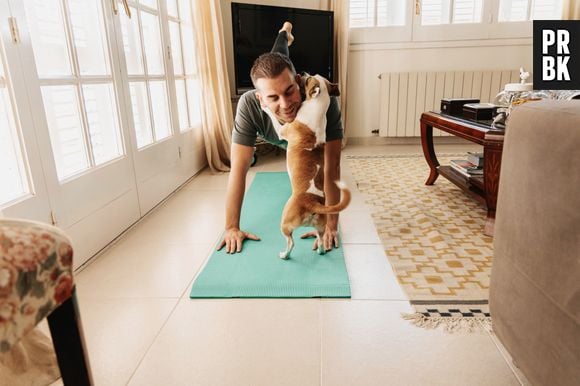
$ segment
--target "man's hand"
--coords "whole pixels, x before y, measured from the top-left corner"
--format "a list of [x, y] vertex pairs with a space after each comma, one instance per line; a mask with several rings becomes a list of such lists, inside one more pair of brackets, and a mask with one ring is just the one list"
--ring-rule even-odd
[[244, 239], [249, 239], [259, 241], [260, 239], [259, 237], [251, 233], [242, 231], [237, 228], [232, 228], [225, 231], [223, 239], [217, 248], [217, 250], [221, 250], [226, 245], [226, 253], [231, 254], [241, 252]]
[[[335, 248], [339, 248], [338, 236], [338, 232], [336, 228], [331, 227], [327, 225], [324, 234], [322, 238], [323, 248], [324, 246], [325, 251], [329, 251]], [[316, 231], [311, 231], [306, 233], [301, 236], [302, 239], [307, 238], [316, 237]], [[318, 247], [318, 239], [315, 239], [312, 250], [316, 250]]]

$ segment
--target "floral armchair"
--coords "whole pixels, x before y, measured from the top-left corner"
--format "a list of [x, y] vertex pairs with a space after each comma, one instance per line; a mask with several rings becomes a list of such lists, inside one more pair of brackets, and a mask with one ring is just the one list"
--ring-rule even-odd
[[76, 299], [72, 265], [73, 251], [70, 241], [66, 235], [56, 227], [31, 221], [0, 218], [0, 355], [11, 352], [21, 339], [34, 329], [34, 327], [46, 317], [48, 321], [59, 369], [65, 385], [93, 385]]

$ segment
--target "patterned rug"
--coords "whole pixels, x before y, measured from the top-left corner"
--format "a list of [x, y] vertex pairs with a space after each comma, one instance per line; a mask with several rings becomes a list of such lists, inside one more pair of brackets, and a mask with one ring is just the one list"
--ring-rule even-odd
[[[439, 177], [434, 185], [426, 187], [425, 182], [429, 174], [429, 168], [422, 155], [392, 155], [388, 156], [346, 156], [347, 162], [356, 181], [359, 191], [365, 195], [366, 203], [370, 206], [373, 219], [388, 258], [402, 287], [408, 296], [416, 313], [403, 316], [419, 326], [429, 328], [442, 326], [448, 331], [472, 331], [491, 328], [488, 303], [488, 294], [493, 252], [491, 238], [482, 234], [486, 215], [485, 208], [443, 177]], [[437, 156], [441, 164], [445, 164], [461, 155], [446, 154]]]

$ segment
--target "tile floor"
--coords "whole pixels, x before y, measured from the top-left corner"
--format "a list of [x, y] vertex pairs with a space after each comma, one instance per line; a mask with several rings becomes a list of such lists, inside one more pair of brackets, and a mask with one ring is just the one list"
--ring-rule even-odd
[[[203, 171], [130, 230], [118, 241], [80, 270], [76, 276], [79, 302], [93, 374], [97, 385], [253, 385], [330, 385], [516, 385], [520, 383], [488, 333], [448, 335], [441, 331], [416, 328], [400, 317], [400, 313], [411, 310], [386, 258], [362, 196], [357, 190], [347, 166], [343, 161], [343, 177], [354, 191], [353, 203], [341, 216], [345, 257], [351, 283], [352, 299], [262, 299], [194, 300], [187, 298], [192, 282], [203, 266], [223, 227], [225, 190], [228, 174], [216, 175]], [[348, 146], [343, 154], [420, 153], [420, 146]], [[263, 156], [249, 174], [248, 187], [255, 172], [285, 170], [284, 155]], [[436, 151], [461, 152], [473, 149], [468, 145], [445, 145]]]

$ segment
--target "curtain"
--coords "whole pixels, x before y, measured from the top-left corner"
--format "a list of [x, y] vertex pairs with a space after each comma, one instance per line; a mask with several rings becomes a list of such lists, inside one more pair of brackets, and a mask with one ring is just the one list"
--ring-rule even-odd
[[580, 0], [564, 0], [563, 5], [563, 10], [562, 19], [567, 20], [580, 20]]
[[193, 9], [195, 35], [198, 50], [199, 76], [201, 87], [201, 97], [202, 129], [207, 160], [212, 172], [229, 171], [229, 166], [231, 139], [231, 132], [233, 125], [233, 118], [224, 44], [222, 17], [220, 5], [220, 0], [197, 1]]
[[346, 144], [347, 140], [346, 134], [347, 108], [347, 70], [349, 43], [349, 4], [348, 0], [320, 0], [320, 9], [334, 11], [334, 44], [333, 48], [334, 52], [334, 68], [339, 87], [341, 93], [340, 100], [340, 106], [344, 131], [343, 148]]

